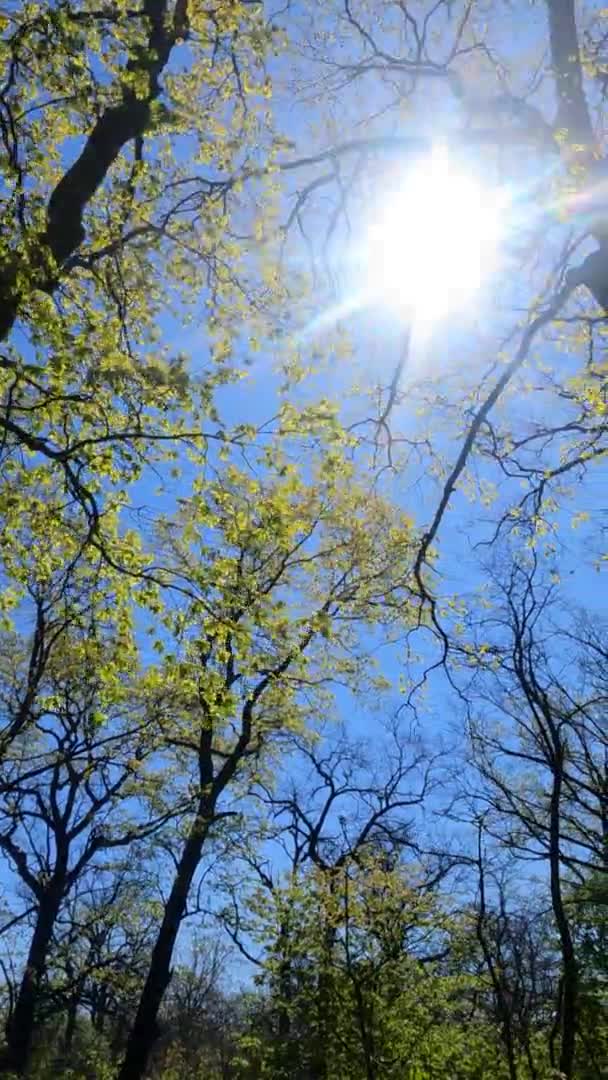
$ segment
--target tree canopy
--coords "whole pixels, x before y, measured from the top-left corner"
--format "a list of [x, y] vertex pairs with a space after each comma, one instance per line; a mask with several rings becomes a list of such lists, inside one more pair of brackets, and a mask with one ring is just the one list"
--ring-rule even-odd
[[605, 948], [608, 857], [608, 629], [601, 585], [606, 566], [605, 456], [608, 450], [608, 171], [607, 167], [608, 11], [588, 0], [277, 0], [111, 0], [0, 3], [0, 952], [2, 1032], [0, 1076], [69, 1080], [392, 1080], [601, 1080], [608, 1051]]

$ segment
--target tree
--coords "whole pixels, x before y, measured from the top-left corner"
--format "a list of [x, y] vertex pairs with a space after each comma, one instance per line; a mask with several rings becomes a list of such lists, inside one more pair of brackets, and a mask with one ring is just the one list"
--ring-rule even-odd
[[211, 1075], [220, 1077], [229, 1076], [230, 1062], [235, 1052], [233, 1043], [237, 1020], [223, 984], [223, 977], [228, 965], [230, 951], [224, 941], [202, 937], [194, 940], [188, 962], [180, 965], [174, 970], [163, 1009], [161, 1044], [154, 1055], [170, 1067], [193, 1072], [204, 1069]]
[[114, 1060], [121, 1053], [132, 1010], [133, 997], [141, 987], [149, 953], [155, 922], [154, 882], [144, 869], [127, 861], [115, 863], [106, 867], [102, 877], [94, 870], [88, 876], [84, 873], [64, 902], [56, 923], [43, 994], [43, 1011], [52, 1016], [65, 1017], [65, 1025], [58, 1047], [57, 1068], [69, 1060], [74, 1051], [74, 1041], [83, 1016], [88, 1015], [96, 1039], [105, 1038]]
[[[260, 844], [247, 837], [235, 867], [220, 877], [229, 902], [218, 915], [235, 944], [258, 969], [256, 979], [268, 988], [270, 998], [264, 1014], [271, 1032], [261, 1037], [261, 1053], [270, 1075], [278, 1077], [333, 1076], [354, 1066], [343, 1057], [342, 1009], [351, 1008], [359, 1026], [355, 1039], [363, 1040], [361, 1052], [373, 1057], [364, 1005], [352, 965], [348, 972], [356, 991], [354, 1000], [345, 1001], [341, 957], [343, 945], [342, 894], [350, 875], [369, 875], [369, 888], [376, 864], [379, 871], [410, 863], [420, 897], [431, 892], [453, 869], [455, 859], [423, 848], [430, 838], [419, 839], [416, 819], [440, 782], [437, 757], [429, 753], [413, 735], [403, 732], [395, 722], [386, 725], [385, 737], [355, 741], [343, 733], [328, 731], [294, 739], [296, 753], [291, 759], [292, 776], [276, 786], [260, 785], [256, 796], [261, 803]], [[382, 923], [379, 915], [370, 922], [369, 939], [383, 938], [385, 951], [381, 963], [401, 954], [405, 937], [416, 933], [393, 909]], [[260, 1052], [253, 1035], [248, 1055]], [[278, 845], [281, 857], [272, 855]]]
[[[241, 250], [229, 222], [240, 201], [235, 172], [259, 167], [273, 147], [265, 100], [271, 88], [264, 71], [264, 56], [275, 34], [256, 5], [220, 2], [213, 9], [185, 0], [146, 0], [141, 5], [58, 2], [6, 3], [1, 16], [0, 57], [3, 69], [0, 114], [3, 183], [0, 261], [0, 338], [7, 343], [0, 359], [2, 394], [2, 483], [0, 505], [9, 533], [27, 519], [40, 533], [53, 510], [65, 544], [90, 542], [128, 572], [134, 569], [132, 554], [115, 519], [126, 490], [149, 464], [174, 459], [177, 445], [204, 459], [208, 439], [217, 435], [211, 400], [213, 387], [227, 377], [231, 336], [255, 296], [238, 268]], [[214, 357], [206, 373], [188, 371], [183, 353], [164, 343], [158, 329], [161, 319], [191, 321], [201, 309], [215, 314]], [[186, 157], [180, 149], [186, 139], [191, 151]]]
[[[149, 1068], [169, 1079], [196, 1068], [240, 1079], [308, 1071], [319, 1076], [542, 1080], [550, 1068], [576, 1080], [596, 1076], [604, 1052], [601, 881], [607, 867], [606, 630], [596, 617], [579, 618], [572, 600], [593, 601], [588, 568], [602, 562], [601, 489], [592, 483], [608, 451], [605, 338], [608, 307], [608, 206], [605, 199], [606, 13], [594, 0], [488, 0], [309, 0], [274, 10], [250, 0], [7, 1], [0, 12], [0, 515], [0, 827], [7, 1052], [5, 1066], [138, 1078]], [[257, 963], [259, 981], [238, 995], [204, 990], [213, 955], [188, 963], [176, 951], [182, 925], [197, 913], [217, 914], [224, 888], [245, 866], [261, 883], [251, 913], [236, 901], [225, 921], [234, 939]], [[411, 761], [400, 737], [373, 767], [352, 738], [351, 706], [369, 718], [372, 756], [383, 754], [369, 697], [383, 694], [387, 709], [441, 732], [466, 708], [466, 751], [436, 788], [424, 754]], [[468, 307], [459, 306], [476, 225], [458, 177], [490, 205], [495, 265], [479, 262], [480, 287]], [[181, 1029], [197, 1001], [222, 1031], [215, 1044], [205, 1020], [188, 1040]], [[344, 742], [318, 742], [319, 720], [337, 712], [347, 728]], [[144, 858], [159, 896], [136, 895], [132, 878]], [[43, 1043], [55, 1057], [45, 1065], [29, 1051]], [[440, 809], [445, 852], [433, 852]], [[436, 188], [438, 162], [450, 183]]]
[[579, 1057], [582, 1074], [585, 1078], [599, 1076], [606, 1051], [607, 1033], [604, 1017], [606, 994], [606, 941], [608, 930], [606, 915], [606, 885], [604, 876], [596, 873], [589, 881], [575, 889], [570, 900], [580, 975]]
[[354, 482], [354, 476], [330, 443], [308, 481], [276, 443], [263, 453], [264, 474], [228, 465], [218, 479], [198, 480], [194, 498], [183, 505], [181, 514], [163, 525], [160, 532], [170, 556], [172, 580], [178, 580], [183, 601], [177, 611], [167, 608], [166, 624], [175, 644], [157, 678], [167, 694], [167, 711], [161, 718], [162, 738], [188, 782], [189, 811], [175, 857], [175, 870], [120, 1074], [121, 1080], [135, 1080], [142, 1075], [157, 1032], [157, 1017], [171, 974], [171, 959], [191, 887], [205, 848], [220, 822], [236, 815], [232, 801], [239, 794], [242, 801], [255, 782], [265, 757], [280, 745], [283, 735], [305, 725], [316, 691], [335, 680], [356, 680], [362, 666], [357, 654], [364, 628], [406, 622], [417, 603], [411, 589], [410, 558], [412, 531], [409, 519]]
[[[161, 807], [153, 809], [158, 779], [147, 763], [153, 748], [148, 734], [151, 721], [148, 702], [137, 686], [137, 660], [130, 648], [128, 622], [120, 634], [104, 625], [103, 614], [94, 603], [79, 624], [55, 639], [54, 648], [44, 654], [44, 669], [36, 671], [37, 683], [32, 694], [31, 663], [23, 665], [24, 685], [17, 690], [16, 712], [8, 717], [8, 730], [15, 733], [0, 764], [0, 848], [25, 888], [32, 913], [32, 934], [22, 979], [13, 1005], [6, 1034], [7, 1052], [0, 1068], [5, 1072], [24, 1072], [29, 1058], [39, 999], [56, 926], [64, 902], [84, 874], [94, 866], [99, 877], [104, 875], [104, 854], [129, 847], [158, 828], [169, 816]], [[135, 790], [145, 801], [146, 786], [150, 792], [149, 813], [143, 820], [133, 804]], [[38, 606], [39, 617], [34, 637], [39, 636], [45, 601], [41, 594]], [[34, 643], [35, 656], [42, 646]], [[24, 721], [24, 702], [28, 712]]]
[[477, 902], [475, 908], [475, 935], [479, 948], [481, 968], [486, 970], [489, 981], [489, 1001], [482, 1003], [500, 1030], [510, 1079], [515, 1080], [522, 1074], [535, 1080], [554, 1063], [555, 1018], [555, 1002], [559, 998], [560, 976], [559, 956], [548, 931], [543, 893], [527, 902], [509, 897], [504, 864], [496, 869], [484, 846], [484, 817], [477, 822], [478, 846], [476, 864], [478, 883]]
[[[579, 963], [576, 953], [571, 909], [568, 902], [568, 872], [582, 882], [605, 866], [604, 805], [606, 747], [601, 720], [605, 705], [605, 692], [596, 685], [588, 688], [566, 671], [559, 653], [561, 633], [543, 622], [553, 589], [537, 579], [537, 559], [532, 555], [525, 563], [514, 562], [499, 588], [500, 604], [480, 623], [481, 631], [469, 655], [481, 674], [475, 702], [484, 701], [490, 710], [481, 720], [477, 703], [469, 726], [472, 748], [483, 785], [477, 798], [490, 810], [485, 826], [503, 844], [525, 859], [542, 859], [548, 866], [552, 912], [560, 944], [562, 970], [558, 1014], [560, 1038], [559, 1069], [567, 1078], [574, 1074], [579, 991]], [[508, 718], [508, 727], [501, 723], [502, 717]], [[557, 1065], [552, 1045], [552, 1065]], [[572, 632], [567, 630], [567, 639], [572, 642]]]
[[[256, 1075], [336, 1078], [349, 1075], [358, 1080], [397, 1076], [439, 1078], [447, 1073], [462, 1080], [479, 1075], [507, 1075], [495, 1042], [495, 1029], [479, 1011], [466, 1017], [461, 1003], [481, 980], [463, 970], [464, 924], [441, 907], [441, 898], [417, 867], [397, 858], [392, 866], [380, 855], [368, 850], [344, 861], [332, 876], [310, 865], [297, 880], [287, 880], [270, 894], [263, 889], [248, 909], [258, 919], [256, 938], [268, 945], [259, 977], [270, 996], [264, 1011], [265, 1025], [258, 1021], [245, 1040], [244, 1054], [250, 1065], [244, 1076]], [[290, 1019], [291, 1061], [285, 1061], [283, 1038], [276, 1019], [287, 1007]], [[289, 996], [286, 1000], [282, 974], [287, 947], [291, 963]], [[332, 929], [332, 949], [327, 948], [327, 927]], [[287, 921], [291, 929], [289, 942], [284, 941]], [[465, 943], [470, 957], [470, 940]]]
[[[603, 97], [594, 113], [602, 50], [604, 14], [592, 5], [575, 15], [574, 3], [549, 0], [536, 7], [534, 33], [521, 49], [512, 42], [513, 19], [527, 19], [527, 9], [493, 5], [491, 21], [477, 4], [368, 5], [347, 0], [328, 11], [313, 2], [314, 19], [297, 22], [296, 73], [290, 86], [313, 102], [326, 133], [320, 150], [301, 157], [290, 216], [286, 220], [294, 254], [299, 248], [298, 226], [308, 238], [314, 261], [310, 272], [316, 282], [327, 265], [330, 280], [350, 283], [350, 260], [360, 261], [366, 226], [385, 195], [411, 169], [424, 168], [425, 154], [441, 139], [456, 160], [495, 186], [514, 192], [512, 208], [505, 213], [508, 236], [500, 269], [481, 299], [481, 327], [465, 317], [457, 351], [451, 347], [455, 318], [431, 325], [433, 364], [427, 371], [426, 331], [409, 309], [398, 313], [402, 342], [398, 355], [393, 349], [394, 334], [381, 334], [371, 378], [364, 369], [360, 377], [368, 386], [373, 407], [357, 419], [357, 432], [376, 446], [376, 459], [428, 492], [431, 477], [438, 478], [416, 560], [419, 585], [426, 593], [442, 654], [448, 648], [440, 614], [444, 597], [434, 596], [428, 572], [437, 566], [447, 511], [460, 507], [463, 492], [493, 510], [470, 523], [479, 539], [490, 540], [528, 525], [541, 536], [557, 527], [560, 505], [606, 452], [605, 373], [602, 359], [605, 208], [599, 193], [603, 169]], [[395, 284], [417, 277], [409, 263], [405, 236], [402, 277], [395, 266]], [[362, 334], [362, 347], [374, 351], [374, 329]], [[551, 67], [541, 80], [537, 75], [548, 55]], [[353, 352], [356, 360], [360, 328], [355, 326]], [[372, 285], [371, 303], [383, 306]], [[597, 248], [583, 258], [584, 242]]]

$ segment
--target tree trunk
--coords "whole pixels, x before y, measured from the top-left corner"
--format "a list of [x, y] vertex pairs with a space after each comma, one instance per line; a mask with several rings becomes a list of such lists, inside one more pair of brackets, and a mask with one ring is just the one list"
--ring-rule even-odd
[[478, 850], [477, 863], [479, 882], [479, 909], [476, 921], [476, 936], [480, 946], [483, 958], [491, 980], [502, 1037], [506, 1050], [509, 1073], [509, 1080], [518, 1080], [511, 1011], [505, 992], [505, 986], [501, 975], [500, 968], [495, 961], [495, 956], [486, 934], [486, 920], [487, 914], [483, 848], [482, 844], [483, 822], [478, 824]]
[[[333, 1053], [333, 1043], [337, 1034], [336, 1029], [337, 1017], [335, 1011], [334, 964], [334, 950], [336, 938], [336, 927], [328, 920], [322, 931], [322, 947], [320, 956], [316, 997], [316, 1030], [317, 1036], [311, 1066], [312, 1080], [325, 1080], [330, 1072], [330, 1065]], [[329, 886], [333, 894], [333, 883]]]
[[24, 1074], [29, 1061], [41, 981], [45, 972], [48, 954], [56, 919], [60, 908], [63, 890], [56, 879], [40, 902], [35, 926], [25, 968], [12, 1015], [6, 1029], [7, 1050], [0, 1062], [0, 1075], [14, 1073], [20, 1076]]
[[78, 1015], [78, 1009], [81, 1001], [82, 993], [82, 981], [79, 980], [77, 988], [70, 998], [67, 1009], [65, 1029], [63, 1039], [63, 1052], [65, 1056], [69, 1055], [72, 1049]]
[[168, 0], [143, 0], [142, 13], [149, 22], [148, 49], [134, 51], [127, 64], [127, 72], [145, 79], [146, 93], [141, 97], [121, 83], [122, 100], [107, 107], [98, 117], [77, 158], [60, 179], [48, 199], [46, 231], [38, 237], [39, 247], [37, 263], [33, 268], [21, 265], [18, 255], [9, 256], [0, 267], [0, 340], [4, 340], [10, 333], [24, 299], [18, 283], [24, 271], [30, 270], [29, 289], [42, 289], [51, 295], [59, 283], [52, 264], [60, 267], [74, 254], [85, 238], [83, 220], [87, 207], [126, 145], [145, 132], [149, 119], [151, 105], [161, 93], [160, 77], [169, 60], [174, 44], [188, 33], [187, 4], [178, 1], [174, 8], [172, 26], [167, 20]]
[[276, 949], [278, 960], [278, 1005], [276, 1011], [276, 1018], [278, 1039], [276, 1046], [276, 1067], [277, 1077], [284, 1078], [292, 1078], [295, 1074], [294, 1048], [292, 1037], [291, 1009], [292, 1005], [292, 970], [291, 941], [292, 929], [287, 915], [282, 921], [280, 926]]
[[559, 1011], [560, 1017], [561, 1039], [559, 1066], [560, 1072], [569, 1080], [573, 1074], [575, 1047], [578, 997], [578, 970], [570, 926], [563, 902], [561, 883], [560, 808], [563, 773], [563, 749], [559, 745], [555, 750], [555, 757], [550, 810], [550, 880], [552, 905], [559, 936], [562, 961], [562, 980]]
[[149, 1056], [158, 1035], [158, 1013], [171, 976], [171, 960], [181, 922], [185, 912], [189, 891], [202, 854], [202, 850], [211, 822], [211, 815], [204, 814], [200, 808], [182, 851], [177, 870], [153, 950], [146, 980], [140, 998], [136, 1016], [128, 1038], [124, 1060], [117, 1080], [142, 1080]]

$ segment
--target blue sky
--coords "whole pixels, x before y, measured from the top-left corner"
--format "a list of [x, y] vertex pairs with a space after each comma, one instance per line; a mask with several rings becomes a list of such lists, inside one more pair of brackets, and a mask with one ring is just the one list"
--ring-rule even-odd
[[[459, 449], [462, 430], [441, 399], [464, 385], [473, 388], [495, 353], [505, 328], [517, 320], [517, 309], [529, 294], [527, 281], [516, 281], [512, 263], [501, 266], [502, 277], [491, 280], [474, 311], [462, 316], [457, 312], [436, 330], [416, 356], [416, 377], [432, 376], [438, 405], [427, 417], [418, 416], [418, 391], [411, 384], [406, 365], [403, 397], [391, 416], [395, 431], [410, 439], [426, 427], [439, 453], [452, 463]], [[307, 395], [322, 394], [340, 403], [346, 416], [356, 415], [361, 403], [347, 395], [354, 375], [363, 385], [388, 384], [400, 353], [404, 324], [380, 305], [341, 315], [338, 321], [352, 342], [352, 358], [339, 358], [329, 349], [318, 372], [302, 390]], [[564, 603], [601, 614], [605, 609], [605, 582], [600, 586], [596, 549], [591, 542], [597, 535], [597, 524], [608, 507], [606, 465], [592, 465], [582, 485], [573, 482], [574, 494], [556, 514], [558, 552], [546, 562], [559, 561]], [[442, 592], [463, 598], [472, 595], [482, 579], [477, 544], [488, 536], [498, 506], [517, 497], [517, 483], [500, 482], [497, 504], [484, 508], [458, 491], [454, 496], [439, 533], [438, 583]], [[384, 103], [384, 92], [367, 90], [364, 102], [354, 89], [339, 113], [328, 101], [300, 100], [284, 88], [292, 73], [281, 59], [272, 67], [277, 86], [276, 117], [279, 126], [295, 141], [295, 155], [357, 132], [362, 107], [376, 114]], [[262, 421], [274, 413], [278, 401], [280, 348], [267, 343], [252, 359], [245, 381], [218, 392], [220, 413], [229, 423]], [[428, 463], [416, 457], [398, 473], [384, 472], [381, 487], [424, 528], [436, 507], [440, 482], [429, 474]], [[441, 672], [431, 678], [420, 706], [420, 724], [430, 737], [451, 738], [458, 708]], [[387, 114], [374, 120], [374, 131], [405, 133], [436, 128], [440, 119], [449, 124], [454, 118], [454, 108], [442, 106], [446, 98], [441, 86], [429, 88], [424, 114]], [[184, 459], [182, 479], [169, 481], [162, 495], [156, 495], [158, 480], [147, 475], [133, 494], [133, 504], [148, 503], [158, 512], [170, 512], [177, 499], [188, 493], [193, 467]], [[346, 229], [340, 230], [333, 245], [336, 293], [324, 282], [315, 305], [306, 305], [306, 315], [322, 316], [333, 303], [348, 305], [348, 273], [340, 273], [342, 253], [346, 251]], [[209, 342], [203, 325], [185, 331], [167, 318], [162, 325], [163, 335], [175, 349], [186, 348], [192, 355], [193, 371], [208, 362]], [[507, 407], [514, 422], [528, 421], [532, 406], [542, 417], [544, 409], [555, 409], [555, 398], [544, 392], [524, 395], [522, 388], [532, 375], [527, 369], [516, 379]], [[337, 694], [338, 709], [356, 735], [374, 734], [378, 718], [368, 699], [359, 701], [342, 691]], [[406, 643], [398, 642], [381, 649], [383, 671], [397, 689], [386, 697], [388, 712], [404, 702], [397, 688], [405, 669]], [[303, 315], [294, 319], [304, 358], [332, 335], [331, 317], [318, 332]], [[573, 363], [559, 348], [546, 344], [534, 349], [535, 362], [549, 362], [559, 371], [572, 371]], [[531, 56], [535, 52], [536, 35], [546, 32], [542, 8], [526, 6], [526, 33]], [[299, 240], [288, 244], [288, 267], [305, 265], [305, 253]], [[426, 633], [420, 633], [414, 646], [421, 652], [421, 667], [435, 656]], [[314, 231], [331, 206], [322, 197], [311, 214]], [[572, 528], [572, 510], [588, 512], [593, 520]], [[483, 479], [495, 479], [495, 472], [482, 462], [477, 473]], [[365, 225], [356, 215], [352, 224], [355, 244]], [[565, 235], [557, 224], [550, 248], [555, 248]], [[292, 174], [289, 180], [292, 192], [304, 181]], [[382, 200], [382, 184], [375, 180], [375, 198]], [[328, 130], [320, 123], [324, 112], [330, 111]], [[370, 635], [370, 650], [380, 643]], [[549, 104], [550, 89], [540, 96]], [[289, 14], [295, 18], [299, 10], [296, 5]], [[382, 174], [382, 164], [376, 163], [376, 174]]]

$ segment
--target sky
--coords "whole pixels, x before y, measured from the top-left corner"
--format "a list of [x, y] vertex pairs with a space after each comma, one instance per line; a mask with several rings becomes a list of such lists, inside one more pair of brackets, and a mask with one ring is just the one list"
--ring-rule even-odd
[[[529, 279], [520, 280], [509, 246], [520, 234], [529, 188], [548, 180], [527, 160], [507, 189], [506, 226], [498, 260], [485, 276], [481, 289], [466, 306], [431, 327], [414, 328], [413, 342], [402, 378], [402, 394], [390, 417], [396, 431], [409, 440], [425, 427], [448, 464], [456, 460], [463, 429], [441, 405], [429, 416], [419, 417], [416, 384], [430, 375], [438, 395], [462, 384], [474, 388], [496, 351], [504, 330], [512, 325], [529, 295]], [[367, 266], [367, 216], [354, 214], [348, 228], [344, 222], [335, 232], [331, 250], [331, 282], [321, 282], [320, 297], [311, 312], [306, 305], [297, 332], [303, 357], [325, 346], [337, 326], [352, 343], [352, 356], [340, 359], [330, 351], [304, 390], [310, 396], [320, 393], [340, 402], [347, 417], [360, 407], [347, 396], [353, 376], [368, 386], [389, 384], [410, 325], [409, 313], [399, 312], [372, 289], [364, 304], [354, 305], [351, 294], [360, 295], [359, 270], [372, 275], [377, 268]], [[596, 554], [587, 543], [605, 506], [606, 469], [600, 465], [590, 470], [582, 487], [574, 482], [575, 494], [555, 516], [564, 602], [601, 614], [603, 605]], [[439, 535], [437, 571], [441, 589], [456, 597], [471, 597], [480, 583], [479, 560], [492, 558], [480, 547], [492, 531], [497, 507], [518, 497], [518, 481], [509, 485], [503, 480], [498, 485], [495, 502], [485, 508], [461, 491], [454, 494]], [[330, 95], [317, 92], [314, 68], [310, 87], [294, 94], [297, 77], [291, 65], [280, 59], [274, 64], [276, 122], [296, 144], [295, 157], [336, 138], [336, 113]], [[220, 413], [230, 422], [265, 420], [273, 411], [279, 386], [280, 346], [271, 347], [254, 356], [245, 381], [219, 392]], [[414, 458], [402, 471], [383, 473], [382, 489], [424, 527], [435, 511], [440, 485], [428, 474], [428, 464]], [[374, 120], [374, 131], [411, 134], [412, 130], [432, 132], [457, 120], [452, 106], [440, 108], [446, 100], [445, 87], [429, 88], [429, 97], [440, 111], [388, 112]], [[431, 738], [451, 736], [455, 718], [454, 699], [443, 675], [437, 671], [425, 689], [423, 719]], [[341, 92], [340, 136], [356, 135], [361, 116], [380, 113], [388, 92], [367, 79], [363, 101], [359, 88]], [[533, 409], [541, 419], [545, 409], [555, 409], [555, 399], [548, 394], [523, 392], [535, 373], [526, 368], [517, 376], [507, 396], [509, 414], [516, 421], [528, 421]], [[375, 722], [366, 705], [338, 692], [338, 704], [357, 734], [373, 733]], [[175, 346], [189, 349], [203, 363], [208, 345], [203, 328], [181, 332], [177, 326], [166, 327]], [[406, 669], [404, 641], [380, 650], [382, 670], [397, 687]], [[394, 189], [394, 171], [407, 173], [411, 161], [392, 155], [390, 171], [375, 178], [372, 205], [384, 206], [384, 191]], [[541, 6], [527, 10], [524, 37], [531, 59], [546, 31]], [[534, 360], [561, 368], [571, 364], [560, 349], [547, 342], [534, 350]], [[330, 212], [335, 193], [329, 192], [309, 207], [312, 234]], [[166, 512], [187, 487], [191, 467], [185, 462], [182, 480], [154, 503]], [[559, 247], [570, 225], [556, 226], [549, 200], [540, 210], [541, 227], [548, 212], [555, 235], [549, 238], [550, 251]], [[288, 271], [305, 265], [306, 253], [297, 236], [287, 246]], [[422, 667], [438, 655], [424, 632], [415, 639]], [[489, 192], [506, 189], [500, 162], [484, 175]], [[291, 196], [284, 199], [285, 217], [296, 193], [314, 172], [289, 180]], [[497, 475], [486, 463], [475, 463], [477, 478], [494, 483]], [[503, 24], [502, 51], [521, 53], [521, 35], [510, 45], [505, 33], [509, 20]], [[591, 514], [591, 523], [572, 524], [574, 507]], [[525, 221], [526, 236], [539, 226], [536, 201], [533, 221]], [[550, 107], [551, 88], [540, 89], [541, 103]], [[404, 702], [398, 691], [386, 707], [397, 708]], [[152, 499], [152, 481], [141, 489], [143, 497]], [[289, 17], [297, 20], [299, 8], [290, 8]], [[324, 25], [315, 20], [314, 33], [320, 34]], [[359, 263], [353, 276], [353, 250]]]
[[[336, 326], [351, 340], [352, 355], [343, 359], [330, 349], [305, 391], [312, 396], [319, 392], [341, 403], [346, 416], [360, 406], [347, 396], [354, 371], [363, 384], [389, 383], [401, 353], [403, 337], [410, 327], [410, 315], [385, 306], [374, 285], [364, 306], [354, 307], [351, 294], [361, 292], [360, 280], [374, 275], [365, 246], [369, 226], [365, 214], [355, 212], [351, 221], [341, 220], [331, 242], [331, 277], [321, 278], [317, 301], [305, 306], [295, 326], [303, 356], [325, 347]], [[450, 388], [461, 384], [474, 387], [497, 347], [505, 327], [513, 322], [519, 304], [529, 295], [528, 280], [518, 281], [515, 261], [504, 255], [468, 308], [413, 336], [412, 350], [403, 372], [401, 394], [390, 421], [406, 440], [428, 428], [439, 451], [451, 463], [458, 453], [462, 431], [443, 402], [434, 414], [420, 417], [418, 382], [429, 374], [439, 398], [449, 397]], [[297, 68], [310, 63], [310, 56], [301, 65], [279, 58], [271, 67], [276, 90], [274, 106], [277, 125], [294, 141], [294, 156], [371, 129], [360, 127], [363, 116], [375, 116], [371, 126], [376, 134], [434, 133], [452, 123], [456, 114], [441, 85], [425, 87], [425, 108], [414, 112], [405, 102], [390, 112], [382, 112], [393, 90], [370, 79], [340, 91], [340, 108], [334, 103], [331, 77], [321, 68], [309, 68], [309, 86], [301, 86]], [[605, 604], [595, 552], [589, 546], [598, 515], [607, 512], [606, 465], [591, 469], [584, 484], [556, 515], [564, 602], [601, 614]], [[440, 528], [438, 570], [442, 590], [459, 597], [473, 594], [479, 582], [479, 544], [488, 536], [496, 506], [484, 508], [458, 491]], [[264, 420], [273, 413], [280, 384], [280, 348], [267, 343], [249, 366], [246, 381], [219, 391], [220, 414], [229, 422]], [[439, 486], [416, 456], [399, 472], [384, 472], [382, 489], [424, 527], [436, 507]], [[425, 691], [422, 722], [431, 738], [451, 738], [458, 711], [442, 673], [432, 676]], [[158, 480], [147, 474], [134, 495], [134, 502], [150, 502], [158, 512], [170, 513], [178, 498], [187, 493], [193, 469], [184, 459], [182, 478], [157, 495]], [[191, 350], [196, 366], [206, 362], [210, 345], [203, 326], [185, 331], [167, 318], [161, 329], [174, 348]], [[515, 381], [507, 404], [513, 418], [529, 416], [530, 402], [541, 413], [555, 404], [547, 393], [523, 394], [531, 372], [525, 369]], [[373, 709], [340, 691], [336, 701], [355, 735], [372, 734], [377, 722]], [[391, 167], [375, 158], [373, 179], [362, 189], [373, 205], [383, 207], [386, 189], [392, 187], [399, 157], [392, 154]], [[327, 189], [306, 209], [311, 231], [316, 238], [335, 205], [335, 189]], [[399, 642], [382, 649], [382, 670], [397, 687], [405, 667], [406, 643]], [[525, 46], [531, 57], [536, 56], [538, 36], [545, 33], [542, 6], [525, 7]], [[288, 269], [306, 267], [308, 255], [293, 232], [287, 246]], [[558, 348], [546, 343], [535, 350], [535, 360], [560, 366], [567, 362]], [[526, 165], [511, 195], [519, 210], [521, 194], [529, 181], [548, 181]], [[295, 193], [306, 180], [291, 175], [283, 206], [288, 214]], [[282, 18], [311, 27], [303, 8], [293, 4]], [[428, 646], [428, 635], [422, 633], [415, 643], [421, 654], [421, 666], [436, 655]], [[572, 525], [572, 505], [593, 515], [591, 524]], [[500, 44], [509, 55], [509, 19], [505, 16]], [[517, 483], [498, 490], [498, 502], [513, 498]], [[485, 179], [502, 183], [500, 160]], [[387, 709], [398, 708], [404, 700], [398, 691], [387, 701]], [[494, 478], [494, 472], [481, 462], [477, 467], [481, 479]], [[520, 30], [511, 47], [519, 53], [523, 45]], [[323, 17], [315, 20], [314, 34], [323, 34]], [[523, 16], [517, 7], [511, 18], [521, 28]], [[549, 104], [550, 89], [540, 89], [540, 100]], [[337, 50], [348, 62], [350, 44]], [[564, 236], [557, 227], [554, 248]], [[370, 635], [370, 649], [379, 645]], [[484, 91], [481, 74], [477, 89]]]

